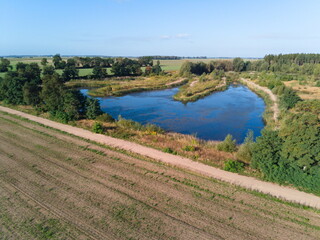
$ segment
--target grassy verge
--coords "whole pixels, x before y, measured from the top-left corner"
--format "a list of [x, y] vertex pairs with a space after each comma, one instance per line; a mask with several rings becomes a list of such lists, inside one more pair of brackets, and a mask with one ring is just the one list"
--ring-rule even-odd
[[273, 111], [272, 109], [273, 105], [273, 101], [271, 100], [269, 95], [263, 91], [251, 86], [240, 80], [239, 80], [242, 84], [246, 85], [250, 90], [254, 92], [263, 99], [266, 105], [266, 108], [263, 115], [263, 119], [266, 124], [265, 128], [272, 129], [278, 128], [277, 127], [277, 125], [274, 120], [273, 115]]

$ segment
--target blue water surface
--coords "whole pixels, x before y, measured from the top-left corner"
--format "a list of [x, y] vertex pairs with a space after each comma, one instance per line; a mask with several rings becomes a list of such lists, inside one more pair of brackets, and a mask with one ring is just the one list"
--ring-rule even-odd
[[[262, 115], [265, 109], [265, 105], [263, 100], [249, 89], [242, 85], [230, 85], [226, 91], [216, 92], [206, 97], [195, 102], [184, 104], [178, 101], [173, 100], [173, 95], [178, 92], [178, 88], [129, 94], [121, 97], [113, 97], [99, 98], [102, 110], [116, 118], [120, 115], [126, 119], [131, 119], [143, 124], [150, 123], [155, 124], [168, 131], [172, 131], [185, 134], [195, 134], [199, 138], [207, 140], [223, 140], [227, 134], [230, 134], [236, 139], [238, 143], [242, 143], [249, 129], [254, 131], [255, 137], [260, 136], [260, 133], [264, 126]], [[88, 90], [82, 88], [81, 92], [86, 95]]]

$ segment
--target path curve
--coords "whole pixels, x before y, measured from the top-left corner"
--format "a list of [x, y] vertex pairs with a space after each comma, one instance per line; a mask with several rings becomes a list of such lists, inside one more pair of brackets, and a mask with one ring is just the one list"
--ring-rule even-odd
[[241, 78], [242, 81], [246, 83], [249, 87], [255, 88], [261, 90], [267, 94], [268, 94], [270, 98], [273, 102], [272, 110], [274, 114], [273, 113], [273, 118], [276, 123], [278, 120], [280, 110], [279, 112], [279, 110], [278, 99], [276, 95], [268, 88], [267, 87], [263, 87], [247, 79]]
[[293, 189], [268, 182], [261, 181], [251, 177], [243, 176], [238, 174], [225, 171], [182, 157], [162, 152], [158, 150], [143, 146], [136, 143], [114, 138], [100, 134], [95, 134], [87, 130], [56, 122], [8, 108], [0, 106], [0, 111], [6, 112], [12, 114], [23, 117], [28, 119], [59, 130], [87, 139], [97, 142], [143, 155], [165, 163], [187, 169], [223, 181], [243, 187], [247, 189], [254, 190], [280, 198], [289, 201], [320, 209], [320, 197]]

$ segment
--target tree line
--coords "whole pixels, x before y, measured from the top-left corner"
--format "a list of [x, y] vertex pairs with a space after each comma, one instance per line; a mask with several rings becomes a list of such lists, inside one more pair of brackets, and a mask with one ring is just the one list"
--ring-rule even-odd
[[16, 70], [7, 72], [4, 78], [0, 78], [0, 100], [8, 104], [19, 105], [31, 105], [41, 112], [48, 112], [52, 118], [65, 122], [77, 120], [82, 118], [93, 119], [102, 113], [98, 100], [88, 97], [83, 96], [80, 91], [67, 88], [64, 84], [64, 78], [55, 72], [54, 66], [45, 66], [43, 70], [42, 70], [37, 63], [31, 63], [29, 64], [21, 63], [16, 64]]
[[[64, 82], [74, 79], [79, 78], [79, 69], [84, 68], [92, 68], [92, 73], [89, 77], [93, 79], [102, 79], [108, 77], [107, 67], [108, 69], [109, 67], [113, 76], [129, 76], [152, 75], [159, 75], [164, 73], [161, 68], [159, 60], [154, 66], [153, 62], [153, 58], [145, 56], [137, 59], [121, 58], [114, 58], [88, 57], [77, 57], [69, 58], [65, 60], [59, 54], [55, 54], [52, 59], [52, 65], [49, 63], [47, 58], [41, 58], [41, 66], [49, 68], [47, 67], [53, 68], [50, 70], [62, 70], [62, 74], [61, 76]], [[12, 67], [8, 59], [1, 58], [0, 67], [0, 72], [6, 72], [12, 70]], [[142, 71], [142, 67], [146, 68], [144, 72]]]

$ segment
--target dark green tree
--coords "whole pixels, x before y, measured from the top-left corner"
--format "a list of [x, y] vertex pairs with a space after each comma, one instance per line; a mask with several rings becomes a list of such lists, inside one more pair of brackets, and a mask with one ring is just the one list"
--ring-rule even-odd
[[233, 67], [234, 71], [239, 72], [241, 72], [245, 70], [245, 63], [242, 58], [237, 57], [239, 58], [234, 58], [233, 61]]
[[85, 114], [87, 119], [94, 119], [98, 116], [102, 114], [103, 114], [102, 109], [101, 111], [100, 105], [98, 100], [93, 98], [87, 98], [86, 103]]
[[85, 111], [86, 97], [83, 96], [80, 91], [76, 90], [66, 90], [63, 92], [65, 92], [63, 96], [63, 112], [65, 113], [66, 117], [65, 121], [69, 121], [78, 120], [83, 115]]
[[41, 63], [41, 64], [43, 67], [47, 66], [48, 63], [47, 58], [42, 58]]
[[92, 73], [92, 77], [96, 79], [102, 79], [107, 77], [107, 74], [106, 69], [105, 69], [100, 66], [95, 66], [93, 69]]
[[2, 58], [1, 57], [0, 66], [0, 72], [7, 72], [9, 69], [10, 65], [10, 61], [8, 59]]
[[61, 112], [63, 111], [64, 101], [64, 97], [63, 99], [64, 93], [64, 87], [63, 82], [59, 75], [55, 73], [56, 74], [50, 75], [44, 75], [43, 80], [43, 87], [41, 93], [41, 98], [43, 101], [47, 110], [54, 116], [57, 112]]
[[23, 87], [23, 99], [25, 104], [35, 106], [39, 104], [41, 101], [40, 97], [41, 87], [33, 81], [31, 82], [26, 82]]

